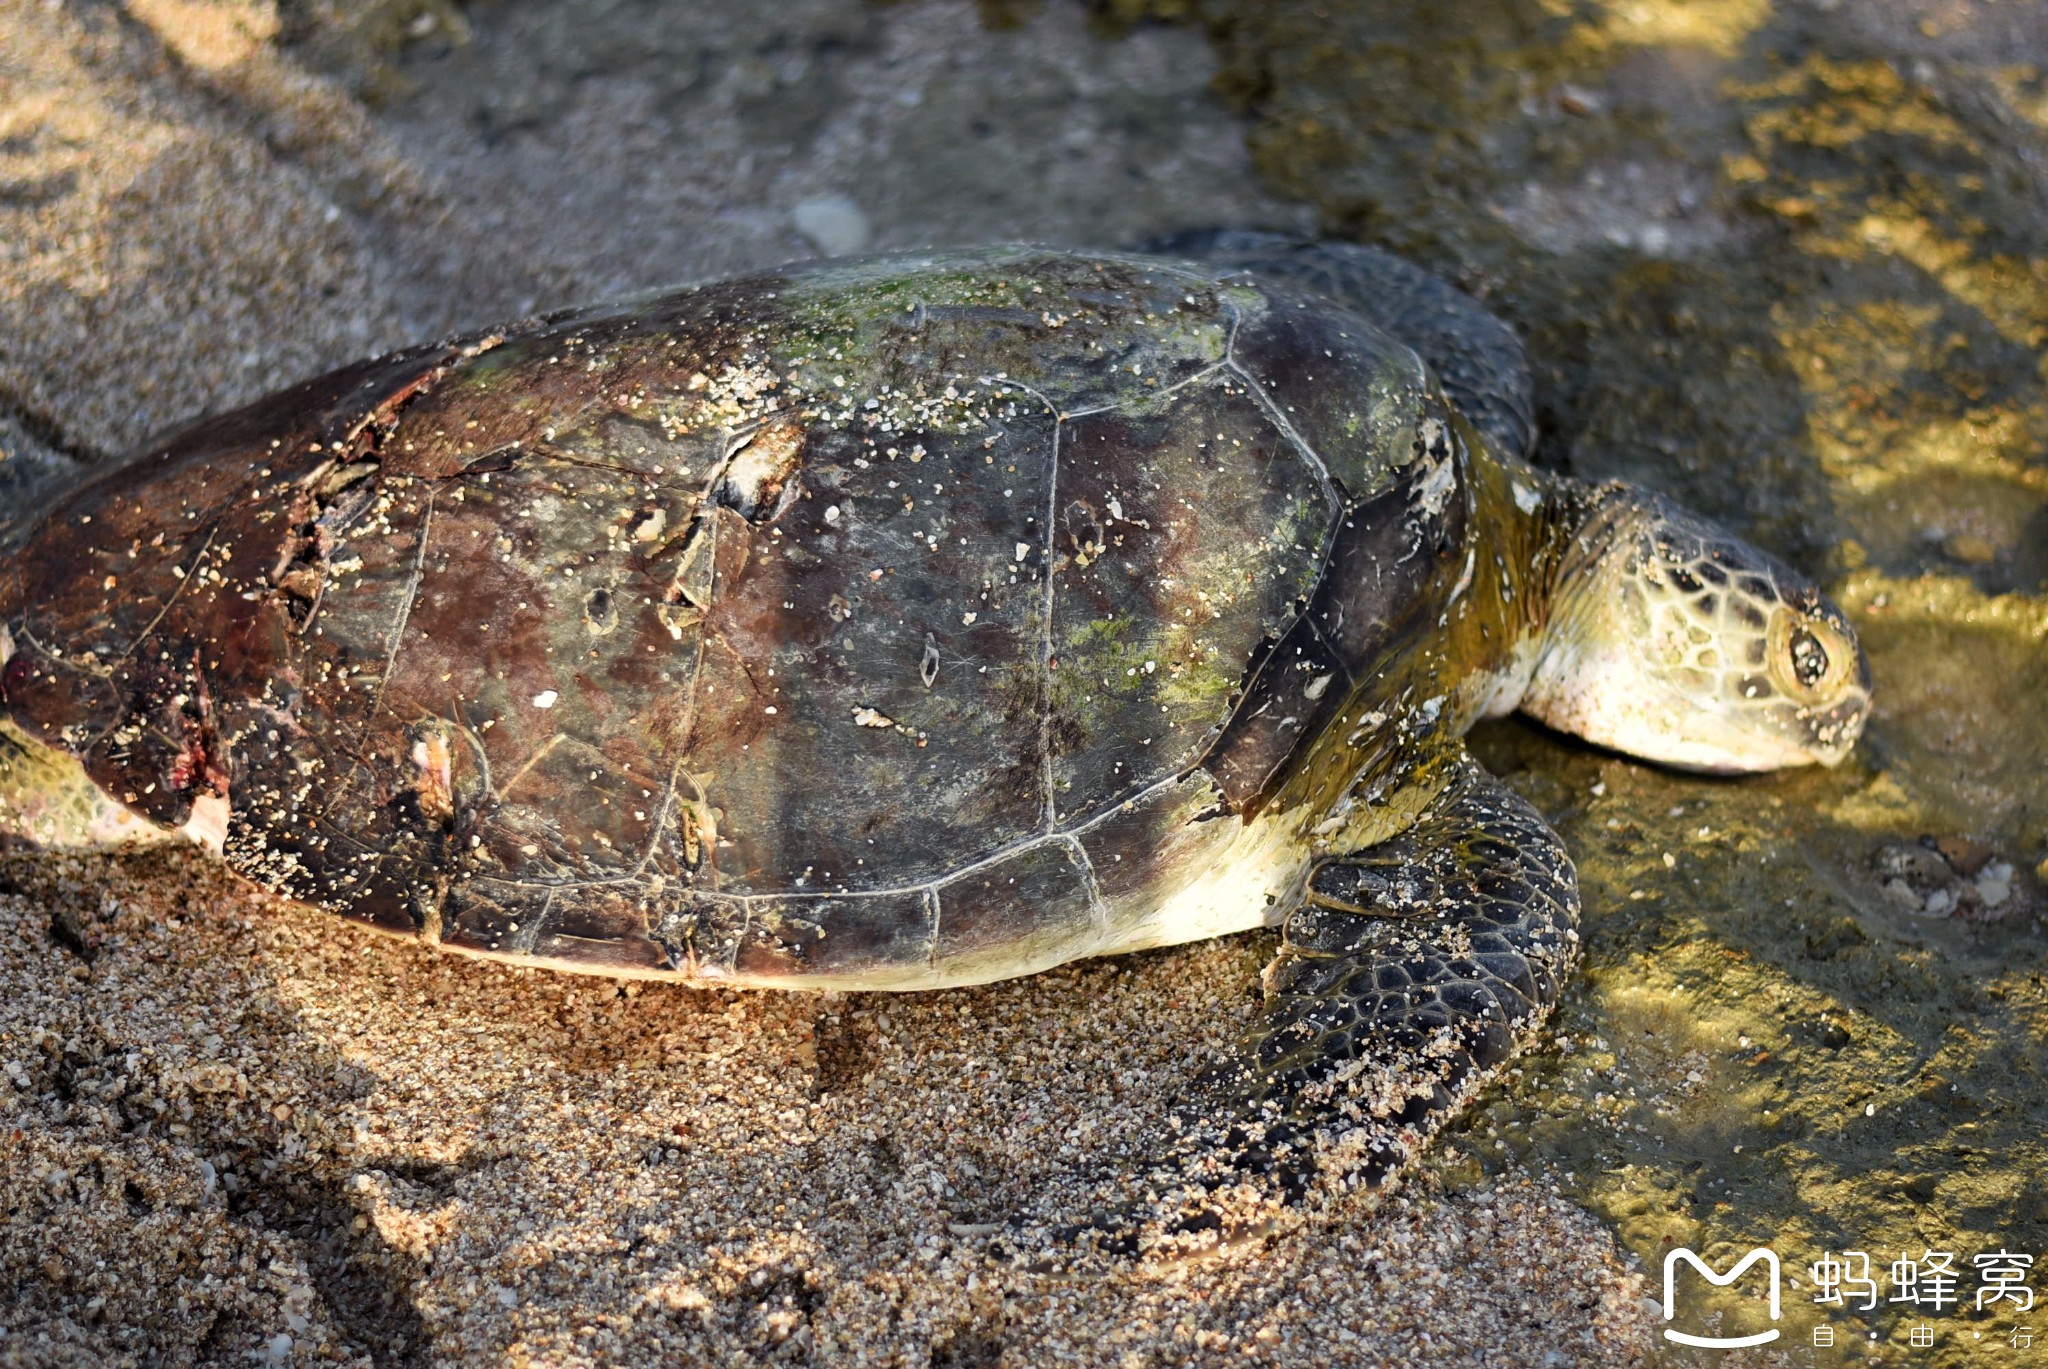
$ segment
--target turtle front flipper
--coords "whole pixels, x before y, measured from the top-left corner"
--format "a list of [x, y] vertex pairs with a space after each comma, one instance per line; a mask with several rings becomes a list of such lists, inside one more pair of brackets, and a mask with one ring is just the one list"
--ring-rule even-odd
[[1555, 1001], [1577, 951], [1578, 892], [1574, 867], [1557, 836], [1533, 807], [1469, 759], [1460, 759], [1452, 782], [1408, 832], [1367, 852], [1322, 860], [1311, 872], [1303, 901], [1286, 920], [1282, 950], [1264, 972], [1266, 1007], [1229, 1062], [1205, 1076], [1179, 1110], [1176, 1142], [1146, 1178], [1147, 1198], [1071, 1233], [1080, 1243], [1127, 1254], [1173, 1255], [1260, 1234], [1283, 1209], [1320, 1190], [1340, 1192], [1385, 1187], [1502, 1063], [1531, 1038]]

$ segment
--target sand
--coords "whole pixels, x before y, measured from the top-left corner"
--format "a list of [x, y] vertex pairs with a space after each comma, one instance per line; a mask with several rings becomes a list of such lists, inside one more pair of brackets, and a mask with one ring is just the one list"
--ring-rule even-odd
[[16, 1291], [0, 1352], [20, 1363], [229, 1362], [258, 1351], [289, 1362], [514, 1363], [1155, 1364], [1244, 1359], [1259, 1363], [1497, 1363], [1508, 1345], [1554, 1347], [1567, 1363], [1626, 1361], [1644, 1336], [1643, 1290], [1598, 1225], [1532, 1180], [1483, 1185], [1444, 1200], [1424, 1185], [1376, 1213], [1325, 1211], [1266, 1245], [1186, 1268], [1096, 1262], [1068, 1275], [1019, 1273], [991, 1229], [1108, 1146], [1153, 1131], [1174, 1090], [1244, 1015], [1260, 947], [1238, 943], [1090, 964], [987, 990], [901, 997], [711, 993], [492, 968], [334, 926], [332, 919], [250, 896], [195, 856], [13, 866], [0, 917], [9, 1178], [24, 1199], [5, 1228], [0, 1258]]

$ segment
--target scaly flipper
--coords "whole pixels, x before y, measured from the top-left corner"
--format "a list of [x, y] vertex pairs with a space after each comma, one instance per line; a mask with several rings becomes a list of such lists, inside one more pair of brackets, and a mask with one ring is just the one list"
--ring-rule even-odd
[[1557, 997], [1577, 951], [1578, 894], [1573, 863], [1537, 810], [1469, 759], [1460, 759], [1450, 784], [1408, 832], [1365, 853], [1323, 860], [1313, 871], [1302, 903], [1287, 920], [1282, 950], [1264, 973], [1267, 1007], [1230, 1062], [1204, 1077], [1178, 1113], [1179, 1134], [1163, 1164], [1150, 1170], [1146, 1198], [1068, 1234], [1110, 1252], [1167, 1254], [1259, 1234], [1279, 1206], [1293, 1205], [1321, 1185], [1340, 1191], [1385, 1186], [1497, 1068], [1531, 1038]]
[[[40, 745], [0, 714], [0, 852], [16, 849], [73, 849], [152, 844], [175, 836], [125, 809], [91, 782], [75, 756]], [[0, 629], [0, 663], [6, 657], [4, 629]]]

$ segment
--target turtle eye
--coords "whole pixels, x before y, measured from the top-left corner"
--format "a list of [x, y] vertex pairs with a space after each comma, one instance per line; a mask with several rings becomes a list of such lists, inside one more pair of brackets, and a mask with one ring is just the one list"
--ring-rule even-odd
[[1770, 614], [1768, 655], [1770, 673], [1780, 690], [1803, 704], [1817, 704], [1825, 701], [1853, 669], [1857, 653], [1853, 643], [1822, 620], [1785, 606]]
[[1816, 688], [1827, 675], [1830, 663], [1826, 649], [1812, 632], [1802, 627], [1792, 633], [1788, 644], [1792, 673], [1799, 683], [1809, 689]]

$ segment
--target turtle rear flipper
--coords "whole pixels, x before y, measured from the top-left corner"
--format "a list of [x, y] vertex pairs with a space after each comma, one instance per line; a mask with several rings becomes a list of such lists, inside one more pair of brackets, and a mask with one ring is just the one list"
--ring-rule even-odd
[[1417, 351], [1434, 370], [1450, 398], [1501, 456], [1527, 460], [1535, 440], [1534, 389], [1527, 356], [1516, 333], [1470, 296], [1405, 260], [1369, 247], [1249, 230], [1211, 228], [1183, 232], [1147, 241], [1140, 250], [1241, 268], [1264, 278], [1294, 282], [1382, 326]]
[[145, 820], [119, 804], [94, 784], [75, 757], [38, 743], [4, 717], [0, 715], [0, 849], [80, 849], [154, 843], [177, 835]]
[[1168, 1255], [1256, 1236], [1318, 1186], [1342, 1191], [1385, 1187], [1500, 1065], [1530, 1039], [1553, 1005], [1577, 951], [1578, 894], [1573, 863], [1536, 809], [1470, 760], [1461, 758], [1453, 781], [1409, 832], [1366, 853], [1325, 859], [1313, 869], [1303, 901], [1287, 919], [1282, 950], [1265, 971], [1266, 1008], [1228, 1063], [1205, 1075], [1179, 1110], [1178, 1139], [1144, 1179], [1145, 1199], [1066, 1233], [1074, 1243], [1115, 1253]]

